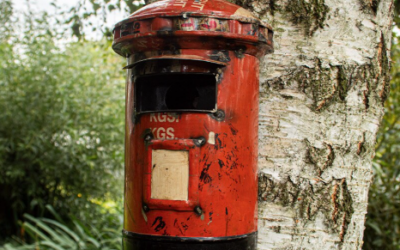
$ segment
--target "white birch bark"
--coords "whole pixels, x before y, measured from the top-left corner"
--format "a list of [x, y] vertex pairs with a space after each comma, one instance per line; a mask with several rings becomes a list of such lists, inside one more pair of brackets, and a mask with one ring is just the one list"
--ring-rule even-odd
[[389, 86], [389, 68], [393, 4], [392, 0], [269, 0], [254, 1], [240, 0], [235, 2], [252, 11], [274, 28], [275, 53], [265, 57], [260, 74], [259, 167], [259, 230], [258, 249], [313, 249], [317, 250], [336, 249], [361, 249], [368, 198], [368, 190], [372, 180], [372, 162], [377, 131], [383, 114], [383, 103], [387, 95]]
[[389, 90], [390, 45], [394, 6], [393, 0], [229, 0], [251, 11], [274, 28], [274, 53], [265, 57], [260, 68], [259, 170], [259, 201], [258, 250], [317, 250], [344, 249], [349, 250], [362, 249], [365, 218], [367, 212], [368, 192], [372, 179], [372, 162], [377, 133], [383, 114], [383, 105]]

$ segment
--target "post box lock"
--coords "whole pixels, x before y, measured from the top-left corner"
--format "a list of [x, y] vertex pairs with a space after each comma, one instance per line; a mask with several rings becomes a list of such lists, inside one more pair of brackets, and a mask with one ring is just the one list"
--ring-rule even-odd
[[257, 188], [258, 124], [259, 58], [273, 51], [273, 29], [242, 8], [223, 0], [163, 0], [145, 6], [114, 26], [113, 50], [127, 59], [126, 111], [124, 224], [123, 237], [123, 249], [128, 250], [192, 250], [209, 249], [256, 250], [257, 226]]

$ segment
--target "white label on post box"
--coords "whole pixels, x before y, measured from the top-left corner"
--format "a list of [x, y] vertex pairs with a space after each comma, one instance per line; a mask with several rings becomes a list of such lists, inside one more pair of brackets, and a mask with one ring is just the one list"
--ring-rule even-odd
[[159, 150], [152, 150], [152, 163], [151, 186], [151, 199], [176, 200], [188, 200], [189, 167], [189, 155], [188, 151], [166, 150], [159, 149]]

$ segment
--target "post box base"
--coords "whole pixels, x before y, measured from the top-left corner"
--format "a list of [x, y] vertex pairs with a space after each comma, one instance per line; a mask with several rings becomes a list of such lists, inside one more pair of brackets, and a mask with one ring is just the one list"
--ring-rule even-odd
[[155, 236], [132, 233], [132, 232], [123, 231], [123, 250], [199, 250], [219, 250], [223, 249], [228, 250], [256, 250], [257, 232], [245, 235], [226, 237], [182, 237], [160, 236]]

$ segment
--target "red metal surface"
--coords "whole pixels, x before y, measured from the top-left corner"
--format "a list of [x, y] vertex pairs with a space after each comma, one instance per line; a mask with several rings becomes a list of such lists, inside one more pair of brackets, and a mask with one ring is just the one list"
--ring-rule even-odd
[[[127, 136], [125, 214], [124, 230], [143, 234], [194, 237], [220, 237], [247, 234], [257, 230], [257, 174], [258, 110], [258, 72], [243, 70], [258, 68], [258, 59], [252, 56], [246, 55], [240, 59], [236, 58], [235, 53], [230, 51], [229, 57], [234, 59], [224, 68], [222, 81], [218, 85], [218, 109], [224, 110], [226, 116], [224, 121], [217, 121], [206, 113], [183, 113], [179, 114], [161, 113], [144, 114], [132, 121], [134, 86], [132, 82], [128, 82], [127, 109]], [[195, 197], [194, 202], [186, 206], [191, 208], [197, 204], [203, 209], [203, 215], [197, 215], [191, 210], [184, 212], [185, 204], [180, 204], [176, 207], [167, 209], [174, 201], [155, 201], [156, 207], [145, 213], [142, 207], [143, 202], [149, 199], [149, 190], [144, 190], [149, 180], [149, 175], [151, 167], [149, 155], [152, 147], [146, 146], [143, 136], [149, 129], [154, 132], [157, 148], [171, 148], [171, 144], [192, 138], [205, 137], [208, 142], [211, 133], [215, 133], [215, 143], [207, 143], [199, 149], [199, 156], [191, 158], [190, 180], [197, 178], [198, 185], [190, 185], [189, 196]], [[173, 147], [183, 147], [179, 143]]]
[[[124, 230], [135, 233], [147, 235], [193, 237], [218, 237], [244, 235], [257, 231], [257, 214], [258, 96], [258, 79], [259, 57], [272, 51], [272, 29], [240, 7], [221, 0], [168, 0], [157, 2], [143, 8], [127, 19], [116, 25], [113, 48], [119, 54], [128, 57], [128, 78], [126, 91], [125, 198]], [[138, 114], [135, 110], [135, 77], [144, 75], [167, 74], [171, 73], [194, 73], [215, 74], [217, 93], [216, 109], [209, 112], [146, 113]], [[152, 149], [181, 150], [189, 151], [189, 190], [188, 200], [159, 200], [151, 198]], [[218, 120], [211, 114], [217, 109], [225, 112], [225, 117]], [[192, 140], [203, 136], [207, 142], [201, 146], [196, 146]], [[144, 139], [150, 132], [153, 138], [149, 141]], [[195, 212], [197, 207], [201, 207], [201, 214]]]

